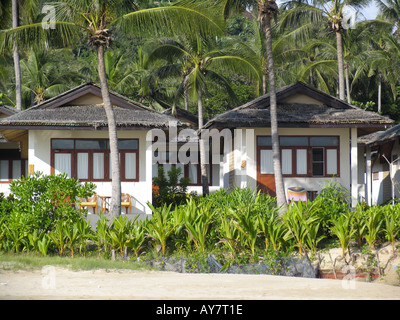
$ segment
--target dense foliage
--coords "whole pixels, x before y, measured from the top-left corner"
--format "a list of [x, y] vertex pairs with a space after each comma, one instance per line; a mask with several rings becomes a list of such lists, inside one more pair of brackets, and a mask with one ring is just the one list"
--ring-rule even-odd
[[181, 168], [177, 168], [173, 165], [167, 173], [164, 172], [164, 169], [161, 165], [158, 169], [158, 175], [153, 178], [153, 203], [156, 207], [164, 204], [165, 203], [172, 204], [175, 206], [184, 203], [188, 197], [187, 192], [187, 188], [191, 179], [183, 177]]
[[[343, 52], [349, 90], [347, 94], [355, 105], [378, 112], [379, 87], [381, 89], [381, 112], [399, 121], [399, 72], [398, 68], [400, 56], [398, 33], [399, 16], [394, 13], [399, 1], [390, 1], [380, 4], [381, 10], [375, 21], [364, 21], [359, 14], [359, 23], [352, 29], [343, 30]], [[300, 19], [288, 19], [288, 12], [306, 1], [283, 1], [277, 23], [273, 30], [274, 54], [277, 88], [300, 80], [336, 96], [338, 83], [336, 41], [334, 34], [323, 20], [313, 23], [311, 11], [303, 10]], [[105, 60], [109, 85], [111, 89], [156, 109], [162, 110], [174, 105], [184, 108], [184, 96], [181, 91], [182, 75], [176, 73], [173, 68], [165, 66], [182, 65], [183, 61], [178, 56], [173, 60], [160, 60], [148, 64], [148, 55], [154, 47], [154, 39], [114, 34], [113, 45], [106, 53]], [[82, 35], [70, 48], [43, 47], [20, 51], [24, 108], [28, 108], [33, 104], [49, 98], [66, 90], [87, 81], [98, 82], [96, 63], [96, 53], [87, 47], [87, 36]], [[218, 37], [215, 49], [228, 52], [233, 49], [244, 48], [247, 53], [244, 57], [260, 70], [260, 80], [263, 72], [263, 45], [257, 30], [256, 14], [249, 5], [247, 13], [228, 17], [226, 25], [226, 37]], [[208, 118], [249, 101], [262, 93], [261, 80], [257, 81], [251, 80], [239, 73], [225, 72], [222, 76], [230, 81], [235, 97], [233, 102], [228, 92], [208, 83], [204, 104], [204, 116]], [[0, 56], [0, 104], [15, 105], [14, 77], [12, 50]], [[26, 8], [20, 12], [20, 21], [22, 25], [42, 20], [40, 9], [42, 1], [31, 1], [36, 6], [30, 10]], [[11, 16], [6, 2], [2, 11], [4, 17], [0, 28], [5, 29], [11, 26]], [[167, 5], [175, 1], [141, 1], [137, 3], [143, 8]], [[196, 114], [197, 108], [196, 101], [191, 101], [188, 109]], [[160, 70], [164, 71], [161, 77]]]
[[353, 212], [348, 208], [346, 198], [341, 187], [334, 184], [328, 184], [323, 192], [312, 202], [302, 203], [291, 203], [283, 214], [276, 206], [275, 199], [263, 194], [256, 194], [250, 189], [235, 189], [229, 192], [223, 189], [206, 197], [189, 196], [184, 204], [174, 206], [165, 204], [157, 206], [149, 205], [153, 212], [152, 219], [140, 220], [136, 218], [129, 220], [127, 216], [121, 216], [111, 221], [104, 216], [98, 221], [95, 230], [91, 228], [86, 218], [86, 210], [77, 210], [79, 198], [93, 192], [92, 185], [78, 186], [75, 180], [59, 176], [46, 176], [39, 175], [26, 179], [17, 180], [13, 185], [14, 195], [1, 198], [0, 229], [0, 252], [34, 252], [46, 255], [74, 256], [78, 252], [82, 255], [96, 255], [110, 257], [112, 249], [120, 256], [128, 255], [134, 258], [158, 257], [175, 255], [202, 256], [212, 253], [226, 263], [240, 263], [255, 262], [264, 257], [298, 254], [313, 254], [327, 246], [341, 246], [344, 256], [352, 246], [365, 247], [370, 250], [389, 240], [395, 250], [396, 241], [400, 241], [400, 204], [368, 207], [360, 203]]

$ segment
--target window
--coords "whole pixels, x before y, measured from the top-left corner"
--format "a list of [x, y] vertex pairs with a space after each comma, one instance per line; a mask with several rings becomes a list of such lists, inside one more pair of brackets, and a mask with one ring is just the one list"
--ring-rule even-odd
[[307, 165], [308, 161], [307, 160], [307, 149], [296, 149], [296, 171], [297, 175], [307, 175]]
[[338, 171], [338, 160], [337, 162], [338, 156], [338, 150], [336, 149], [327, 149], [326, 152], [326, 159], [327, 175], [337, 175]]
[[[193, 186], [197, 186], [201, 185], [201, 171], [199, 162], [200, 155], [198, 154], [196, 163], [180, 164], [182, 163], [170, 163], [170, 159], [172, 158], [170, 151], [154, 151], [154, 158], [159, 159], [160, 163], [153, 164], [153, 177], [156, 177], [158, 174], [158, 167], [162, 166], [166, 174], [172, 166], [179, 168], [181, 168], [181, 175], [179, 176], [179, 180], [182, 177], [189, 178], [189, 185]], [[207, 171], [208, 181], [209, 185], [215, 186], [219, 186], [219, 182], [220, 164], [207, 164]], [[211, 170], [209, 169], [211, 165]]]
[[291, 175], [292, 173], [292, 150], [290, 149], [282, 149], [281, 155], [282, 163], [282, 174], [287, 175]]
[[72, 154], [68, 153], [58, 153], [54, 155], [54, 168], [55, 174], [65, 174], [69, 177], [71, 178], [72, 176], [72, 170], [71, 172], [72, 167], [71, 164]]
[[260, 173], [263, 174], [273, 174], [274, 172], [273, 165], [273, 161], [272, 150], [268, 149], [264, 150], [260, 150]]
[[[281, 160], [282, 174], [288, 176], [298, 176], [327, 177], [339, 174], [339, 137], [335, 136], [280, 136]], [[257, 139], [257, 146], [259, 150], [259, 166], [260, 174], [273, 174], [272, 144], [270, 136], [259, 136]]]
[[324, 176], [324, 149], [322, 148], [312, 148], [312, 168], [313, 176]]
[[[52, 165], [52, 173], [57, 174], [64, 173], [71, 177], [76, 178], [82, 181], [110, 181], [112, 178], [111, 169], [109, 140], [103, 139], [52, 139], [51, 143]], [[138, 139], [122, 139], [118, 141], [121, 173], [121, 181], [138, 181], [139, 177], [139, 164], [138, 160], [139, 144]]]
[[0, 160], [0, 182], [4, 183], [5, 182], [7, 183], [15, 179], [18, 179], [25, 175], [28, 171], [26, 167], [27, 167], [28, 161], [23, 159], [3, 159], [5, 160]]

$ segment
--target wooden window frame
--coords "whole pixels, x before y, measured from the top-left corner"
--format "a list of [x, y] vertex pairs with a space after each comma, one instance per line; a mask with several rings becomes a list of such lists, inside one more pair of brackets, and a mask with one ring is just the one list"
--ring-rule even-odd
[[[55, 170], [54, 166], [55, 162], [55, 154], [60, 153], [70, 153], [72, 158], [71, 165], [71, 176], [76, 179], [78, 174], [77, 169], [77, 158], [78, 153], [88, 153], [88, 179], [79, 179], [79, 181], [86, 182], [111, 182], [110, 173], [110, 149], [76, 149], [76, 141], [81, 140], [97, 140], [108, 141], [108, 139], [74, 138], [69, 139], [63, 138], [52, 138], [50, 143], [51, 155], [51, 174], [55, 174]], [[120, 158], [121, 178], [121, 182], [139, 182], [140, 163], [139, 159], [140, 141], [136, 138], [118, 139], [120, 140], [136, 140], [138, 144], [137, 149], [119, 149]], [[104, 153], [104, 179], [93, 179], [93, 153]], [[126, 153], [136, 153], [136, 179], [125, 179], [125, 157]], [[74, 140], [74, 149], [52, 149], [52, 140]]]
[[19, 178], [27, 175], [26, 168], [27, 159], [13, 158], [5, 158], [7, 159], [2, 158], [1, 161], [8, 161], [8, 180], [0, 180], [0, 184], [7, 184], [13, 181], [14, 180], [12, 176], [13, 170], [13, 161], [21, 161], [21, 175]]
[[[198, 163], [194, 164], [196, 166], [197, 170], [197, 182], [195, 183], [189, 182], [188, 186], [202, 186], [201, 175], [200, 156], [200, 152], [198, 152]], [[209, 177], [208, 175], [209, 181], [210, 181], [209, 186], [213, 186], [213, 172], [212, 163], [209, 161], [210, 162], [206, 165], [209, 166]], [[185, 178], [189, 178], [190, 163], [188, 164], [184, 164], [183, 167], [183, 177]], [[169, 164], [174, 167], [176, 167], [176, 164], [169, 163], [169, 159], [168, 158], [168, 162], [160, 164], [161, 163], [157, 163], [157, 168], [164, 165], [165, 164]], [[169, 152], [168, 150], [166, 151], [162, 151], [165, 152]], [[211, 159], [211, 154], [210, 157]]]
[[[280, 146], [280, 156], [282, 162], [282, 149], [292, 149], [292, 174], [283, 174], [283, 177], [292, 177], [315, 178], [325, 178], [340, 177], [340, 136], [336, 136], [314, 135], [301, 135], [301, 137], [308, 137], [308, 146]], [[313, 168], [312, 149], [315, 148], [324, 148], [324, 164], [323, 166], [324, 170], [324, 174], [319, 176], [313, 175]], [[297, 174], [297, 149], [307, 150], [307, 174]], [[330, 149], [337, 150], [337, 174], [327, 174], [327, 150]], [[338, 138], [338, 146], [311, 146], [310, 139], [310, 138], [314, 137], [321, 137]], [[257, 159], [257, 172], [260, 172], [260, 155], [259, 157], [260, 150], [267, 149], [272, 149], [272, 146], [258, 146], [258, 137], [270, 137], [267, 135], [256, 135]], [[298, 136], [291, 135], [287, 136], [279, 136], [282, 137], [300, 137]]]

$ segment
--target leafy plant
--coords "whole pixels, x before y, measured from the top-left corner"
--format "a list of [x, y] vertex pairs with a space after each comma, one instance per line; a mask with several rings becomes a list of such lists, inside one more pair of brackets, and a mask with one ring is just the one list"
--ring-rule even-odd
[[362, 247], [363, 239], [365, 238], [366, 226], [365, 217], [366, 215], [364, 206], [360, 204], [357, 204], [353, 214], [352, 225], [351, 227], [355, 230], [355, 235], [358, 246], [360, 248]]
[[32, 231], [34, 232], [28, 234], [29, 243], [33, 248], [35, 252], [35, 253], [39, 251], [39, 247], [38, 245], [40, 238], [40, 237], [37, 230]]
[[[190, 238], [194, 243], [197, 249], [200, 253], [204, 253], [206, 247], [207, 237], [209, 229], [213, 222], [215, 212], [211, 210], [211, 203], [199, 203], [197, 207], [196, 213], [194, 219], [185, 221], [185, 228]], [[188, 206], [194, 207], [195, 204], [193, 198], [188, 202]]]
[[43, 254], [43, 256], [47, 256], [47, 254], [51, 241], [48, 235], [43, 233], [41, 238], [42, 239], [38, 240], [38, 249], [41, 254]]
[[54, 245], [56, 246], [61, 256], [63, 255], [65, 250], [67, 239], [66, 230], [68, 227], [69, 222], [67, 221], [58, 220], [55, 225], [55, 226], [51, 232], [49, 233], [49, 237]]
[[29, 226], [32, 231], [36, 229], [39, 232], [52, 230], [58, 220], [70, 220], [73, 222], [80, 218], [81, 212], [75, 208], [79, 198], [83, 198], [92, 195], [95, 185], [91, 183], [80, 184], [77, 180], [68, 178], [65, 174], [57, 175], [44, 175], [40, 172], [29, 176], [14, 180], [10, 184], [10, 190], [14, 195], [15, 199], [14, 204], [12, 209], [12, 213], [26, 215], [29, 219]]
[[367, 231], [365, 237], [370, 249], [374, 249], [375, 248], [375, 244], [377, 240], [379, 235], [382, 231], [382, 222], [383, 224], [382, 215], [382, 207], [370, 207], [366, 213], [366, 229]]
[[139, 257], [140, 253], [145, 247], [145, 241], [147, 237], [146, 238], [145, 232], [147, 220], [142, 221], [138, 220], [134, 220], [132, 224], [132, 229], [131, 227], [130, 233], [126, 242], [126, 245], [130, 248], [131, 248], [137, 258]]
[[[185, 202], [187, 198], [187, 187], [189, 183], [189, 179], [184, 177], [178, 178], [181, 174], [181, 168], [172, 166], [170, 170], [166, 173], [161, 165], [158, 169], [158, 176], [153, 178], [153, 203], [156, 208], [165, 204], [176, 206]], [[154, 192], [155, 189], [158, 192]]]
[[397, 237], [400, 232], [400, 205], [398, 204], [394, 206], [390, 205], [385, 206], [383, 210], [384, 220], [385, 218], [385, 226], [384, 230], [386, 239], [391, 242], [393, 250], [394, 253], [395, 249], [395, 241]]
[[69, 249], [70, 249], [72, 258], [74, 257], [74, 248], [77, 243], [78, 242], [81, 235], [78, 228], [77, 223], [67, 223], [64, 230], [66, 239], [67, 240], [66, 245]]
[[119, 216], [118, 218], [114, 218], [108, 230], [108, 236], [110, 240], [111, 244], [111, 245], [114, 249], [119, 250], [120, 254], [123, 255], [125, 249], [126, 243], [128, 240], [128, 236], [130, 232], [130, 222], [126, 216]]
[[235, 226], [231, 217], [223, 216], [225, 215], [220, 215], [219, 223], [218, 227], [220, 236], [219, 240], [217, 244], [221, 243], [231, 252], [233, 257], [235, 256], [237, 248], [239, 245], [239, 243], [237, 239], [238, 237], [238, 230]]
[[334, 219], [343, 214], [349, 211], [350, 196], [348, 190], [341, 185], [335, 180], [332, 180], [324, 185], [323, 190], [319, 193], [317, 197], [313, 202], [319, 209], [318, 213], [322, 219], [321, 222], [326, 234], [329, 234], [330, 223], [332, 219]]
[[168, 207], [166, 203], [162, 208], [155, 208], [151, 203], [147, 203], [151, 209], [153, 213], [152, 219], [147, 225], [148, 235], [153, 239], [156, 244], [157, 251], [162, 250], [162, 255], [164, 258], [166, 251], [167, 241], [170, 236], [174, 231], [176, 227], [175, 225], [170, 223], [171, 209], [172, 203]]
[[342, 256], [345, 257], [345, 253], [349, 246], [350, 241], [355, 233], [356, 233], [356, 230], [351, 226], [353, 225], [352, 220], [352, 215], [348, 213], [338, 217], [338, 218], [332, 220], [333, 227], [331, 228], [331, 232], [339, 239], [342, 250]]
[[103, 249], [105, 254], [107, 254], [108, 244], [108, 224], [109, 220], [103, 215], [101, 215], [100, 219], [97, 221], [95, 234], [94, 238], [96, 242], [100, 257], [101, 251], [102, 247]]
[[38, 242], [38, 246], [39, 252], [45, 256], [47, 256], [47, 251], [48, 251], [51, 244], [51, 242], [50, 238], [46, 233], [42, 233], [41, 236], [41, 237]]
[[308, 243], [310, 249], [314, 248], [321, 238], [316, 238], [318, 233], [316, 230], [317, 226], [320, 222], [320, 218], [316, 215], [316, 208], [317, 204], [309, 202], [304, 203], [300, 201], [297, 203], [291, 203], [288, 208], [287, 212], [284, 214], [282, 218], [288, 230], [284, 238], [286, 240], [294, 239], [296, 244], [295, 244], [299, 249], [300, 256], [302, 256], [304, 252], [306, 243]]
[[268, 236], [273, 248], [275, 252], [279, 252], [279, 251], [282, 247], [284, 243], [284, 237], [288, 230], [284, 223], [283, 223], [281, 218], [276, 214], [272, 214], [268, 222]]
[[89, 222], [87, 221], [82, 217], [76, 221], [75, 225], [78, 231], [79, 236], [77, 241], [77, 245], [79, 245], [79, 251], [81, 255], [82, 253], [82, 248], [85, 253], [86, 253], [86, 247], [87, 247], [86, 243], [93, 235], [94, 234]]
[[234, 218], [233, 222], [235, 226], [239, 231], [239, 235], [238, 239], [242, 244], [243, 247], [249, 248], [253, 257], [255, 257], [256, 242], [258, 238], [258, 232], [259, 230], [258, 225], [258, 221], [257, 216], [253, 214], [250, 207], [240, 207], [236, 210], [230, 209], [230, 214]]

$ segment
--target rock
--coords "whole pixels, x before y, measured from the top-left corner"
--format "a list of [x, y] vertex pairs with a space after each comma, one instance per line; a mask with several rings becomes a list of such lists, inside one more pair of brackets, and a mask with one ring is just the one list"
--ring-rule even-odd
[[[228, 267], [225, 271], [226, 273], [235, 274], [255, 274], [278, 275], [297, 277], [316, 278], [318, 274], [318, 266], [313, 266], [307, 258], [300, 259], [289, 257], [282, 257], [275, 260], [261, 263], [242, 265], [233, 265]], [[207, 258], [200, 260], [184, 257], [168, 257], [152, 261], [150, 265], [164, 271], [184, 273], [219, 273], [223, 267], [211, 254]]]

